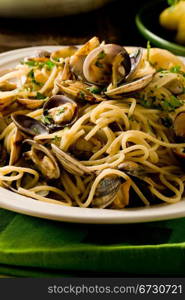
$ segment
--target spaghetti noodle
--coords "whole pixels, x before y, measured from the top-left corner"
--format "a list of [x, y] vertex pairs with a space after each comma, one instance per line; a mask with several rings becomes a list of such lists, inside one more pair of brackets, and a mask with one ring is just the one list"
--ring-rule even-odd
[[[153, 54], [156, 50], [151, 49], [149, 62], [145, 50], [135, 71], [124, 84], [119, 82], [115, 78], [116, 71], [112, 72], [114, 85], [108, 84], [100, 87], [97, 83], [87, 82], [79, 71], [77, 73], [72, 62], [86, 57], [94, 51], [92, 39], [89, 43], [91, 47], [87, 49], [87, 44], [78, 49], [71, 51], [71, 47], [62, 48], [61, 55], [59, 50], [48, 55], [40, 54], [34, 57], [27, 58], [13, 70], [9, 70], [0, 77], [0, 113], [0, 149], [1, 153], [0, 182], [1, 186], [26, 196], [42, 201], [68, 206], [93, 207], [120, 209], [131, 206], [131, 197], [138, 199], [133, 205], [148, 205], [160, 202], [169, 203], [176, 203], [183, 198], [185, 177], [182, 165], [183, 149], [185, 145], [185, 138], [180, 140], [176, 134], [173, 125], [178, 115], [185, 112], [185, 96], [184, 92], [185, 84], [184, 74], [185, 67], [180, 60], [177, 67], [177, 56], [174, 65], [172, 60], [168, 69], [155, 69]], [[57, 106], [46, 112], [46, 103], [57, 95], [67, 95], [78, 106], [78, 114], [73, 121], [64, 126], [59, 123], [54, 128], [54, 120], [62, 116], [64, 122], [69, 114], [73, 115], [76, 107], [72, 111], [67, 102], [63, 103], [63, 107]], [[39, 124], [43, 124], [47, 130], [41, 133], [37, 132], [31, 135], [26, 122], [20, 125], [9, 117], [18, 114], [29, 117]], [[143, 69], [147, 72], [142, 75], [144, 79], [152, 71], [151, 80], [141, 89], [137, 90], [137, 82], [142, 79], [136, 75], [141, 74]], [[104, 68], [106, 52], [99, 52], [97, 67]], [[119, 92], [123, 84], [125, 88], [132, 83], [132, 93]], [[160, 53], [164, 50], [158, 50], [157, 60], [159, 65]], [[102, 47], [106, 44], [96, 44], [94, 48]], [[12, 83], [16, 86], [12, 90], [8, 90]], [[132, 49], [127, 49], [132, 57]], [[33, 110], [32, 100], [35, 106]]]

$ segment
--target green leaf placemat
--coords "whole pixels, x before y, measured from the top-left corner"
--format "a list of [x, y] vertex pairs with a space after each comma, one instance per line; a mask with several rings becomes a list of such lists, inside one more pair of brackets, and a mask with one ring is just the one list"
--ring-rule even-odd
[[138, 224], [108, 225], [94, 225], [66, 223], [46, 220], [23, 215], [0, 209], [0, 273], [8, 275], [37, 277], [46, 276], [81, 276], [102, 275], [113, 276], [126, 274], [127, 276], [138, 275], [142, 276], [150, 274], [156, 276], [168, 275], [181, 276], [185, 275], [185, 218], [168, 221]]

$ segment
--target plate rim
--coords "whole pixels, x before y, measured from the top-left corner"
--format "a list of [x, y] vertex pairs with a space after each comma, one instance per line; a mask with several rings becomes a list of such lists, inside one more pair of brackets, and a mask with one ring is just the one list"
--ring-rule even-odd
[[[125, 209], [121, 210], [106, 209], [90, 208], [70, 207], [49, 203], [43, 202], [18, 194], [0, 187], [0, 207], [9, 210], [31, 216], [53, 220], [68, 222], [90, 224], [121, 224], [138, 223], [158, 221], [167, 220], [185, 217], [185, 198], [180, 202], [173, 204], [165, 204], [146, 207]], [[51, 46], [45, 45], [47, 46], [41, 46], [22, 48], [4, 52], [0, 54], [0, 70], [5, 65], [26, 56], [27, 55], [33, 54], [33, 51], [43, 50], [41, 49], [54, 50], [64, 46], [60, 45], [55, 45]]]

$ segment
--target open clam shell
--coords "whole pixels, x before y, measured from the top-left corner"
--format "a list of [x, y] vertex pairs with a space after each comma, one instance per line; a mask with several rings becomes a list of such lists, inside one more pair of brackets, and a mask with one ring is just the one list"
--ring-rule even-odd
[[144, 50], [143, 49], [139, 47], [140, 48], [136, 48], [136, 50], [130, 54], [131, 68], [129, 73], [128, 74], [125, 79], [127, 82], [131, 80], [131, 77], [132, 79], [139, 68], [142, 62], [143, 52]]
[[51, 179], [56, 179], [60, 177], [60, 170], [57, 162], [54, 156], [50, 150], [44, 146], [32, 140], [27, 139], [23, 142], [31, 145], [31, 149], [30, 151], [25, 153], [25, 157], [32, 160], [35, 164], [36, 166], [41, 172], [44, 175], [48, 178]]
[[106, 177], [101, 180], [96, 189], [94, 197], [92, 202], [92, 206], [95, 207], [104, 208], [110, 205], [115, 199], [117, 195], [119, 189], [121, 185], [121, 181], [120, 177], [116, 176], [108, 176], [110, 177]]
[[110, 97], [111, 96], [128, 93], [134, 92], [139, 90], [147, 86], [151, 81], [153, 77], [153, 74], [150, 74], [138, 79], [131, 82], [125, 83], [118, 87], [113, 89], [108, 90], [105, 94]]
[[99, 85], [104, 85], [109, 84], [113, 79], [117, 83], [121, 82], [129, 73], [131, 69], [131, 63], [129, 55], [125, 49], [121, 46], [114, 44], [105, 44], [107, 45], [102, 45], [90, 52], [86, 58], [83, 65], [83, 73], [87, 81]]
[[83, 67], [84, 61], [87, 56], [93, 49], [97, 48], [100, 44], [99, 39], [96, 37], [94, 37], [91, 39], [77, 50], [70, 58], [70, 66], [72, 71], [78, 79], [82, 80], [83, 78], [84, 80]]
[[24, 133], [29, 136], [34, 136], [43, 134], [47, 134], [49, 133], [49, 129], [41, 122], [24, 114], [15, 113], [11, 116], [14, 123], [20, 131]]
[[45, 104], [43, 108], [43, 116], [48, 119], [49, 116], [49, 122], [46, 123], [48, 128], [52, 131], [59, 130], [67, 126], [69, 126], [73, 124], [76, 120], [78, 116], [78, 107], [75, 101], [64, 95], [55, 95], [50, 98]]
[[185, 140], [185, 112], [180, 112], [182, 113], [179, 113], [176, 117], [174, 121], [174, 130], [176, 137], [182, 140]]

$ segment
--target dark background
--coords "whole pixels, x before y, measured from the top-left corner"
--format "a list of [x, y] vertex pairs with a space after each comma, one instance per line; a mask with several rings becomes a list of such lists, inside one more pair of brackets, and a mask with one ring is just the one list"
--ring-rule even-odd
[[39, 45], [78, 44], [82, 44], [94, 35], [98, 36], [102, 40], [106, 40], [106, 42], [115, 42], [124, 45], [134, 45], [146, 46], [146, 40], [141, 36], [136, 27], [135, 22], [135, 16], [140, 7], [145, 3], [150, 1], [144, 0], [115, 0], [112, 2], [98, 10], [85, 14], [52, 19], [42, 19], [38, 20], [34, 19], [0, 19], [0, 52], [4, 51], [24, 47]]

